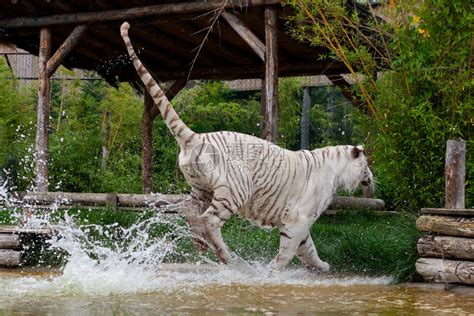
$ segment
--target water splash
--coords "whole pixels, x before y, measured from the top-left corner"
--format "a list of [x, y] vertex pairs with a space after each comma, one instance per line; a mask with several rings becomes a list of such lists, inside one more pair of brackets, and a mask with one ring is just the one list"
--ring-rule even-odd
[[[31, 214], [24, 226], [47, 228], [53, 229], [57, 234], [46, 242], [49, 246], [48, 253], [62, 253], [67, 255], [67, 263], [60, 269], [46, 275], [9, 278], [0, 274], [0, 286], [4, 289], [0, 295], [0, 300], [10, 297], [39, 296], [67, 296], [74, 295], [98, 296], [130, 294], [141, 294], [166, 291], [184, 291], [210, 285], [292, 285], [311, 286], [320, 285], [389, 284], [393, 279], [386, 277], [377, 278], [359, 277], [336, 277], [312, 273], [300, 268], [287, 269], [281, 272], [270, 272], [267, 268], [267, 263], [244, 261], [234, 254], [234, 262], [229, 265], [223, 265], [183, 248], [182, 243], [191, 244], [191, 234], [183, 220], [163, 213], [156, 210], [137, 217], [129, 227], [122, 227], [116, 223], [106, 225], [88, 224], [84, 214], [68, 210], [62, 212], [59, 207], [65, 201], [55, 201], [47, 212], [43, 212], [28, 204]], [[0, 183], [0, 198], [4, 201], [4, 205], [13, 205], [13, 198], [7, 194], [6, 183]]]

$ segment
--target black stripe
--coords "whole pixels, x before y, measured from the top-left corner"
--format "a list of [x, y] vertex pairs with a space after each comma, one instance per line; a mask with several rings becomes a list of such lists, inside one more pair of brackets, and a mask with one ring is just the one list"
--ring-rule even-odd
[[292, 237], [290, 237], [287, 233], [283, 232], [280, 231], [280, 236], [282, 236], [288, 239], [292, 239]]
[[298, 247], [300, 247], [306, 243], [309, 237], [309, 235], [307, 235], [305, 239], [301, 241]]

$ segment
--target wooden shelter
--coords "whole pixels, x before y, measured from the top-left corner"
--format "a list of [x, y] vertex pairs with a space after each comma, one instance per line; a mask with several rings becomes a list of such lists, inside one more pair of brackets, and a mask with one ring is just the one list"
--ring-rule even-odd
[[[149, 0], [119, 1], [101, 0], [58, 0], [52, 1], [0, 0], [0, 42], [10, 43], [39, 57], [36, 151], [36, 185], [39, 192], [48, 192], [48, 142], [50, 87], [50, 77], [62, 63], [65, 67], [93, 70], [110, 83], [127, 82], [140, 86], [137, 74], [130, 62], [119, 32], [119, 25], [126, 20], [131, 24], [131, 39], [138, 52], [139, 56], [150, 71], [160, 82], [172, 82], [166, 93], [170, 99], [183, 88], [189, 79], [237, 79], [256, 78], [262, 80], [262, 104], [263, 124], [262, 137], [271, 141], [276, 141], [278, 103], [278, 76], [325, 75], [336, 85], [347, 90], [349, 85], [341, 75], [348, 72], [342, 62], [320, 56], [327, 56], [326, 49], [301, 43], [293, 39], [285, 32], [286, 18], [291, 13], [289, 6], [281, 6], [282, 0], [227, 0], [187, 1], [169, 0], [155, 1]], [[143, 153], [142, 172], [144, 193], [149, 193], [152, 187], [151, 170], [151, 133], [153, 120], [159, 112], [149, 96], [145, 96], [142, 124]], [[354, 1], [347, 1], [351, 9], [365, 11]]]

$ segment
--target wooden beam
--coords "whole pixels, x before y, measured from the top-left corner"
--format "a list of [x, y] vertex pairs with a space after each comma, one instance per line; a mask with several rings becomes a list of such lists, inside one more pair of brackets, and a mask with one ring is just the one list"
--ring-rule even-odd
[[351, 197], [345, 197], [341, 196], [339, 197], [335, 197], [331, 205], [331, 207], [335, 209], [354, 208], [365, 208], [375, 210], [381, 210], [385, 209], [385, 202], [380, 199], [367, 198]]
[[[245, 79], [262, 79], [262, 76], [265, 72], [265, 65], [258, 61], [258, 63], [252, 63], [245, 67], [234, 65], [230, 65], [227, 67], [209, 67], [196, 65], [190, 75], [190, 79], [213, 79], [222, 80]], [[284, 77], [310, 75], [335, 74], [345, 72], [344, 68], [338, 67], [341, 64], [335, 63], [328, 68], [327, 62], [321, 61], [316, 61], [313, 63], [303, 63], [296, 61], [290, 61], [283, 64], [279, 63], [279, 76]], [[184, 67], [162, 70], [162, 64], [148, 60], [146, 68], [153, 72], [159, 73], [159, 77], [161, 81], [172, 81], [189, 75], [189, 69]], [[130, 80], [137, 80], [139, 76], [135, 76], [135, 72]]]
[[272, 142], [277, 142], [277, 132], [278, 128], [277, 124], [278, 112], [278, 57], [277, 34], [277, 9], [274, 7], [265, 7], [265, 19], [265, 74], [264, 87], [265, 91], [264, 96], [265, 105], [263, 130], [262, 133], [262, 138]]
[[[32, 193], [16, 192], [17, 204], [29, 203], [27, 205], [43, 205], [58, 204], [71, 206], [72, 205], [90, 206], [97, 205], [106, 205], [111, 204], [112, 197], [115, 196], [117, 207], [142, 207], [151, 206], [149, 207], [178, 203], [185, 199], [187, 195], [181, 195], [165, 194], [161, 195], [139, 194], [118, 194], [96, 193], [80, 193], [58, 192]], [[344, 208], [369, 208], [373, 210], [381, 210], [380, 205], [384, 203], [380, 200], [370, 201], [371, 199], [335, 196], [329, 209]], [[5, 231], [0, 229], [0, 233]]]
[[343, 95], [356, 107], [360, 107], [362, 103], [359, 97], [355, 94], [350, 85], [341, 74], [332, 74], [330, 75], [326, 75], [329, 80], [337, 87], [338, 87]]
[[47, 72], [47, 62], [51, 54], [51, 31], [47, 28], [43, 28], [40, 32], [39, 65], [38, 88], [37, 120], [35, 145], [36, 173], [36, 190], [39, 192], [48, 192], [48, 160], [49, 152], [48, 148], [49, 142], [48, 138], [50, 103], [50, 91], [51, 93], [50, 79]]
[[465, 188], [466, 158], [466, 142], [461, 139], [459, 140], [448, 140], [447, 142], [445, 164], [445, 207], [449, 209], [465, 209]]
[[151, 193], [153, 189], [152, 166], [152, 161], [153, 143], [152, 136], [153, 120], [150, 116], [150, 112], [155, 103], [147, 91], [145, 91], [144, 96], [144, 107], [142, 117], [141, 127], [142, 149], [142, 193], [147, 194]]
[[182, 78], [177, 80], [170, 86], [170, 87], [166, 89], [165, 94], [169, 101], [171, 101], [186, 85], [188, 81], [187, 82], [187, 78]]
[[34, 17], [23, 17], [0, 19], [0, 28], [11, 28], [42, 27], [55, 25], [74, 24], [88, 24], [97, 22], [101, 22], [121, 20], [128, 20], [151, 16], [176, 15], [203, 12], [224, 8], [234, 9], [241, 8], [280, 4], [282, 0], [256, 0], [248, 1], [234, 0], [230, 1], [226, 0], [210, 0], [208, 1], [202, 1], [162, 4], [124, 9], [111, 10], [96, 12], [73, 13]]
[[78, 43], [80, 39], [87, 29], [87, 25], [77, 25], [74, 29], [53, 55], [47, 62], [46, 69], [48, 77], [51, 77], [57, 69], [61, 63]]
[[234, 30], [253, 50], [260, 58], [263, 61], [265, 61], [265, 45], [238, 17], [228, 12], [224, 11], [222, 15], [227, 22]]

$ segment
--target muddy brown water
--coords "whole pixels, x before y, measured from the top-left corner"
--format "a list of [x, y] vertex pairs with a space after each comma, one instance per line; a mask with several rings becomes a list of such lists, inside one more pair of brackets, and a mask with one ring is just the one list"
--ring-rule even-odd
[[255, 271], [254, 267], [233, 267], [181, 265], [164, 265], [143, 281], [140, 275], [125, 277], [116, 271], [111, 275], [97, 273], [93, 275], [76, 275], [70, 271], [42, 270], [14, 270], [0, 269], [0, 315], [136, 315], [159, 314], [260, 314], [271, 315], [320, 314], [350, 315], [355, 314], [392, 315], [396, 314], [419, 315], [457, 314], [464, 315], [474, 314], [474, 297], [470, 290], [446, 291], [440, 286], [415, 285], [411, 284], [391, 285], [389, 278], [368, 278], [349, 276], [320, 275], [306, 272], [301, 269], [290, 269], [277, 275], [265, 275], [265, 271]]

